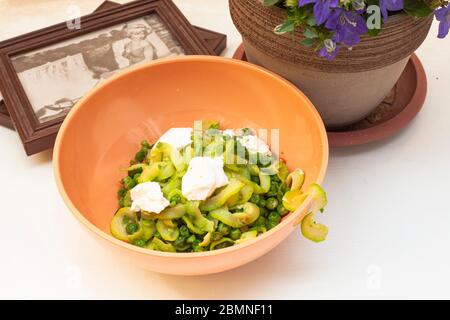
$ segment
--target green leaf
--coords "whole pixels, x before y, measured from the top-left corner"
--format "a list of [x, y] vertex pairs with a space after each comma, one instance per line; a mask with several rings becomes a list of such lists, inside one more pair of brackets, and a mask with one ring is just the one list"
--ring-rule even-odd
[[295, 26], [294, 22], [290, 20], [287, 20], [283, 22], [283, 24], [277, 26], [274, 30], [275, 33], [280, 35], [283, 34], [294, 31]]
[[263, 0], [263, 5], [266, 6], [272, 6], [277, 4], [282, 0]]
[[316, 30], [315, 29], [310, 27], [306, 27], [304, 31], [304, 33], [303, 33], [306, 38], [315, 39], [313, 38], [318, 38], [318, 34]]
[[311, 38], [306, 38], [304, 39], [300, 42], [300, 43], [305, 46], [308, 47], [312, 46], [315, 42], [315, 40]]
[[414, 17], [421, 18], [423, 18], [429, 16], [433, 11], [427, 4], [421, 1], [413, 0], [405, 0], [404, 3], [404, 11], [405, 11], [410, 15]]
[[311, 26], [316, 26], [316, 21], [314, 17], [315, 16], [310, 16], [306, 21], [307, 25], [313, 27]]

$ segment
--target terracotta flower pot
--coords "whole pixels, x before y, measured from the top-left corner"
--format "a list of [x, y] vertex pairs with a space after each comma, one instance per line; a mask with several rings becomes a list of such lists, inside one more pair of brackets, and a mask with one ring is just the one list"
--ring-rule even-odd
[[402, 13], [391, 16], [378, 37], [363, 36], [361, 43], [350, 50], [343, 49], [333, 61], [318, 57], [314, 50], [299, 44], [303, 37], [300, 31], [282, 36], [274, 34], [273, 29], [285, 19], [285, 11], [279, 8], [263, 6], [259, 0], [230, 0], [230, 12], [235, 25], [243, 37], [247, 58], [250, 62], [260, 65], [277, 73], [294, 83], [310, 98], [320, 113], [327, 127], [334, 128], [347, 125], [363, 119], [377, 107], [388, 94], [398, 80], [412, 54], [426, 38], [434, 16], [423, 19], [416, 19]]

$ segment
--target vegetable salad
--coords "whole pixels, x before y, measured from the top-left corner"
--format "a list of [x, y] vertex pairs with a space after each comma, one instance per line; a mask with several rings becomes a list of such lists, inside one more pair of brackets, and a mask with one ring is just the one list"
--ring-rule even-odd
[[[184, 135], [189, 134], [186, 146], [179, 146], [165, 142], [162, 136], [154, 145], [144, 140], [128, 168], [122, 169], [128, 174], [120, 181], [119, 200], [119, 208], [111, 221], [111, 233], [116, 238], [142, 248], [167, 252], [199, 252], [219, 249], [239, 244], [254, 238], [276, 227], [286, 215], [295, 210], [311, 195], [314, 201], [309, 213], [302, 221], [301, 230], [305, 237], [316, 242], [324, 241], [328, 232], [327, 227], [314, 221], [314, 214], [318, 211], [322, 211], [327, 202], [325, 192], [316, 183], [302, 191], [306, 175], [300, 168], [290, 172], [285, 162], [273, 155], [267, 145], [257, 150], [245, 142], [258, 139], [251, 129], [231, 130], [219, 130], [219, 123], [214, 121], [201, 121], [199, 127], [190, 131], [184, 130]], [[176, 137], [175, 142], [184, 140]]]

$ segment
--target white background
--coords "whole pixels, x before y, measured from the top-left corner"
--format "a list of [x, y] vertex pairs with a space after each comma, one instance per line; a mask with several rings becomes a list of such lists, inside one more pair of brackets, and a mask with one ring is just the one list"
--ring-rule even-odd
[[[0, 235], [0, 298], [62, 298], [215, 299], [226, 299], [395, 298], [450, 298], [450, 211], [448, 203], [450, 196], [450, 66], [450, 37], [446, 40], [436, 40], [437, 28], [435, 23], [429, 36], [418, 52], [428, 75], [429, 91], [423, 111], [405, 131], [384, 142], [350, 149], [332, 150], [328, 174], [325, 184], [331, 202], [322, 220], [330, 226], [329, 239], [323, 244], [312, 244], [296, 233], [267, 255], [243, 267], [221, 274], [199, 277], [176, 277], [147, 272], [116, 258], [93, 240], [69, 212], [59, 196], [53, 177], [50, 151], [27, 158], [17, 135], [11, 130], [0, 127], [1, 230]], [[74, 1], [0, 0], [0, 40], [67, 19], [66, 7], [71, 3], [79, 4], [84, 14], [93, 11], [102, 0], [84, 0]], [[177, 4], [193, 24], [228, 34], [228, 48], [224, 55], [231, 56], [241, 39], [230, 19], [227, 0], [175, 0]]]

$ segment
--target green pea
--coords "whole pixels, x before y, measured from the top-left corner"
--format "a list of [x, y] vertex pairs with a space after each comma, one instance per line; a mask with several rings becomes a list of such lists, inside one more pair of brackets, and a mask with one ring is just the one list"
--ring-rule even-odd
[[271, 185], [269, 192], [266, 194], [267, 196], [272, 197], [277, 196], [279, 189], [279, 184], [276, 182], [272, 182]]
[[127, 234], [131, 235], [135, 233], [139, 230], [139, 225], [137, 223], [133, 222], [129, 222], [126, 226], [126, 230]]
[[119, 189], [118, 194], [118, 195], [120, 198], [125, 196], [125, 195], [127, 191], [126, 189], [123, 188]]
[[186, 240], [186, 237], [182, 236], [180, 236], [174, 241], [174, 245], [177, 247], [180, 247], [184, 245]]
[[252, 225], [257, 226], [265, 226], [266, 222], [266, 218], [265, 218], [262, 216], [260, 216], [257, 221]]
[[197, 238], [196, 239], [195, 235], [190, 235], [186, 240], [187, 243], [192, 244], [196, 242]]
[[232, 240], [236, 240], [240, 238], [241, 236], [241, 231], [239, 229], [235, 228], [230, 231], [230, 237]]
[[146, 245], [146, 241], [143, 239], [138, 239], [136, 240], [132, 243], [136, 246], [141, 247], [145, 247]]
[[272, 198], [268, 198], [266, 202], [266, 208], [270, 210], [275, 210], [277, 208], [278, 204], [278, 200], [276, 198], [270, 197]]
[[272, 221], [268, 221], [266, 224], [268, 230], [269, 230], [277, 226], [279, 224], [277, 223]]
[[262, 197], [258, 203], [258, 206], [262, 208], [266, 207], [266, 200], [263, 198]]
[[126, 177], [122, 180], [122, 181], [124, 188], [128, 190], [132, 189], [136, 185], [135, 181], [130, 177], [128, 176]]
[[144, 147], [136, 153], [134, 158], [137, 163], [140, 163], [144, 161], [147, 155], [148, 151], [148, 149]]
[[[186, 227], [188, 226], [183, 225], [179, 228], [180, 234], [181, 236], [185, 237], [189, 237], [190, 233], [188, 228]], [[195, 236], [194, 237], [195, 239]]]
[[218, 224], [217, 231], [220, 233], [225, 236], [226, 235], [228, 235], [230, 231], [230, 227], [225, 224], [221, 222]]
[[284, 207], [282, 203], [278, 204], [277, 208], [277, 212], [282, 216], [287, 215], [285, 214], [289, 213], [289, 210], [288, 210]]
[[277, 196], [277, 192], [275, 191], [269, 190], [265, 195], [268, 197], [273, 197]]
[[258, 220], [255, 221], [250, 229], [250, 231], [254, 230], [258, 232], [258, 233], [262, 233], [266, 231], [266, 218], [265, 218], [262, 216], [261, 215], [258, 219]]
[[125, 199], [124, 198], [120, 198], [118, 204], [119, 202], [119, 207], [121, 208], [125, 207]]
[[268, 221], [271, 222], [273, 222], [277, 224], [279, 223], [281, 219], [281, 215], [277, 212], [276, 211], [272, 211], [272, 213], [271, 211], [268, 217]]
[[136, 173], [133, 177], [134, 182], [137, 184], [138, 184], [138, 180], [141, 175], [141, 173]]
[[265, 208], [260, 208], [260, 215], [266, 218], [267, 218], [268, 214], [269, 214], [269, 210], [268, 210]]
[[250, 199], [250, 203], [251, 202], [255, 204], [258, 204], [260, 200], [260, 196], [257, 194], [253, 194]]
[[170, 206], [173, 207], [180, 203], [181, 201], [181, 196], [177, 194], [173, 196], [172, 196], [169, 201], [170, 201]]

